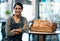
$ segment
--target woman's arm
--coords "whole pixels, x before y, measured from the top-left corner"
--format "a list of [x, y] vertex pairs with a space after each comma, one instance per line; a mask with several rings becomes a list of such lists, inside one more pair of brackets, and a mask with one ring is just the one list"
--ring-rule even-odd
[[8, 20], [6, 22], [5, 30], [6, 36], [10, 36], [15, 34], [12, 32], [10, 32], [10, 26], [11, 24], [10, 23], [11, 19], [9, 17]]
[[24, 24], [22, 28], [15, 29], [16, 32], [28, 32], [29, 29], [27, 28], [29, 28], [28, 23], [26, 18], [24, 18]]
[[24, 24], [23, 28], [19, 28], [23, 31], [21, 32], [28, 32], [29, 28], [29, 26], [28, 22], [26, 18], [24, 18]]

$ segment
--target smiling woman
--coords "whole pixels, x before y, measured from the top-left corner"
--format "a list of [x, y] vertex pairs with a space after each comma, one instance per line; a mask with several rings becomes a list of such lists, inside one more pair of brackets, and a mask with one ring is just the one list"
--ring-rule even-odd
[[[21, 16], [21, 13], [23, 9], [23, 5], [21, 3], [17, 2], [14, 6], [14, 9], [13, 7], [15, 14], [14, 12], [13, 16], [9, 17], [6, 23], [5, 32], [6, 32], [7, 40], [8, 41], [12, 41], [10, 40], [15, 41], [22, 41], [22, 36], [23, 32], [28, 32], [28, 26], [29, 28], [27, 20], [25, 17]], [[6, 37], [4, 40], [5, 41]]]

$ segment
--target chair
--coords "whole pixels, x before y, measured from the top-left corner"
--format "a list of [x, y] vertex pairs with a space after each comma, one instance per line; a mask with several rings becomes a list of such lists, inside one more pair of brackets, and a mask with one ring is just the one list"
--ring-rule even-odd
[[2, 41], [4, 39], [5, 35], [5, 26], [6, 22], [2, 22], [1, 30], [2, 36]]

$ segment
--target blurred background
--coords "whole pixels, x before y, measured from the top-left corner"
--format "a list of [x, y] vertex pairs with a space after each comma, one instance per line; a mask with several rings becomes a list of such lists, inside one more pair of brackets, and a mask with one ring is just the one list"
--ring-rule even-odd
[[[2, 35], [3, 33], [1, 31], [2, 28], [4, 28], [5, 25], [5, 23], [8, 17], [11, 16], [15, 12], [13, 11], [13, 7], [16, 2], [21, 2], [23, 4], [23, 7], [24, 7], [23, 11], [22, 11], [22, 16], [23, 16], [27, 18], [28, 22], [33, 21], [34, 19], [42, 19], [42, 20], [46, 20], [46, 19], [49, 20], [50, 22], [56, 22], [59, 25], [57, 26], [57, 30], [60, 30], [60, 0], [0, 0], [0, 41], [2, 40], [3, 37], [3, 35]], [[23, 34], [23, 38], [22, 39], [23, 41], [29, 41], [29, 34], [25, 33]], [[56, 41], [58, 41], [59, 38], [59, 41], [60, 41], [60, 34], [57, 35], [58, 37], [56, 37], [57, 39]], [[46, 41], [50, 41], [50, 38], [47, 37], [50, 37], [50, 36], [47, 36]], [[31, 41], [34, 39], [32, 37], [30, 37], [31, 38]], [[52, 37], [52, 40], [51, 41], [55, 41]], [[54, 38], [55, 36], [53, 36]], [[35, 41], [37, 41], [36, 39]], [[60, 32], [60, 31], [59, 31]], [[32, 36], [32, 35], [31, 35]], [[47, 39], [48, 38], [48, 39]]]

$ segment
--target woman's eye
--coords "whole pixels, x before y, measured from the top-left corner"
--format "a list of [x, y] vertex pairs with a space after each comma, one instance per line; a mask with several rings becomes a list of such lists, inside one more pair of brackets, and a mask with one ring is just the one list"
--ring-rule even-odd
[[17, 9], [21, 10], [21, 8], [14, 8]]
[[18, 9], [21, 10], [21, 8]]
[[15, 9], [17, 9], [16, 7]]

